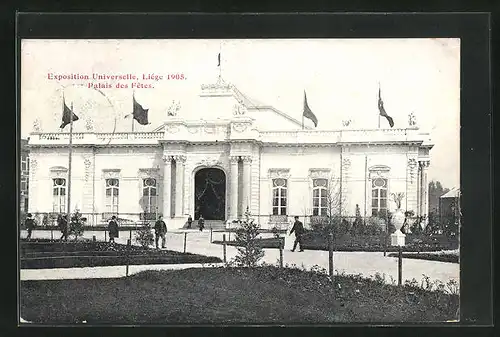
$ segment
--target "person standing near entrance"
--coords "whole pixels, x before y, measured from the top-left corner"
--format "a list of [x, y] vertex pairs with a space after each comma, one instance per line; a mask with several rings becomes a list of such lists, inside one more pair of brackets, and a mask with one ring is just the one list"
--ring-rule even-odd
[[191, 229], [193, 220], [190, 214], [187, 220], [188, 225], [187, 226], [188, 229]]
[[28, 233], [26, 239], [30, 240], [31, 238], [32, 232], [35, 226], [35, 222], [33, 218], [31, 213], [29, 213], [28, 212], [27, 217], [25, 220], [25, 226], [27, 230]]
[[116, 218], [117, 217], [113, 215], [108, 225], [109, 241], [115, 243], [115, 238], [118, 238], [119, 236], [119, 231], [118, 224]]
[[303, 235], [305, 231], [304, 227], [302, 222], [300, 221], [298, 216], [295, 216], [295, 221], [289, 235], [290, 235], [295, 232], [295, 239], [293, 247], [294, 248], [290, 251], [294, 252], [297, 246], [297, 244], [300, 244], [300, 250], [298, 251], [303, 252], [304, 250], [302, 244]]
[[166, 224], [163, 220], [161, 214], [155, 224], [155, 244], [157, 249], [159, 248], [158, 244], [160, 236], [162, 240], [162, 248], [166, 248], [166, 238], [167, 228]]
[[205, 220], [204, 219], [202, 215], [200, 215], [198, 222], [198, 226], [200, 231], [203, 231], [204, 227]]

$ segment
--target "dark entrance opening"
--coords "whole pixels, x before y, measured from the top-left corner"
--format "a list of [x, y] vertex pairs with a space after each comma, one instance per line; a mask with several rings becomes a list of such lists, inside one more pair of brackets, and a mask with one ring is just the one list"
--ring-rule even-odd
[[206, 220], [225, 220], [226, 176], [224, 172], [220, 169], [214, 168], [205, 168], [198, 171], [195, 175], [195, 219], [199, 219], [201, 214]]

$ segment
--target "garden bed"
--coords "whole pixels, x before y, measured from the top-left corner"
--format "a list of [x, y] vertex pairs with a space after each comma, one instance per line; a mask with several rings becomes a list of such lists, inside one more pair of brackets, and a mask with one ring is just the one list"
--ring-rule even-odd
[[170, 264], [197, 263], [219, 263], [223, 261], [220, 258], [166, 250], [158, 250], [114, 243], [85, 241], [69, 242], [59, 242], [47, 240], [39, 240], [35, 241], [22, 241], [20, 247], [21, 269], [67, 268], [80, 267], [113, 266], [119, 265]]
[[337, 275], [334, 284], [324, 273], [268, 266], [256, 268], [214, 268], [156, 271], [145, 271], [125, 278], [105, 279], [22, 281], [20, 293], [20, 314], [26, 321], [44, 324], [72, 324], [84, 322], [91, 324], [227, 324], [239, 323], [270, 324], [274, 323], [293, 324], [376, 322], [439, 322], [456, 319], [459, 305], [458, 295], [426, 290], [413, 285], [399, 287], [354, 276]]
[[[334, 238], [334, 242], [333, 247], [334, 251], [339, 251], [354, 252], [358, 251], [371, 252], [380, 252], [384, 251], [391, 252], [397, 252], [399, 248], [390, 245], [390, 237], [385, 234], [380, 235], [345, 235]], [[407, 235], [404, 251], [417, 252], [451, 250], [458, 248], [458, 240], [444, 236], [439, 236]], [[304, 249], [309, 250], [328, 250], [328, 235], [313, 232], [309, 232], [304, 235], [303, 242]], [[279, 239], [273, 238], [259, 238], [256, 243], [263, 248], [279, 248]], [[237, 246], [236, 241], [226, 241], [226, 245]], [[286, 240], [295, 240], [294, 236], [287, 236]], [[212, 243], [219, 244], [223, 244], [223, 241], [217, 240]]]
[[[403, 258], [415, 259], [419, 259], [426, 260], [442, 262], [455, 263], [459, 263], [459, 256], [455, 254], [439, 254], [417, 253], [403, 253]], [[398, 254], [397, 254], [392, 253], [387, 256], [394, 257], [398, 257]]]

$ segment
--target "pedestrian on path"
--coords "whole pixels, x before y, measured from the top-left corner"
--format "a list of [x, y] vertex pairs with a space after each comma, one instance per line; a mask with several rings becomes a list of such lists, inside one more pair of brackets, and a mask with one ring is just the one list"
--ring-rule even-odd
[[203, 231], [204, 227], [205, 221], [203, 217], [203, 216], [200, 215], [198, 222], [198, 225], [200, 232]]
[[189, 215], [187, 221], [187, 225], [188, 223], [187, 228], [190, 229], [191, 229], [193, 221], [192, 217], [190, 216], [192, 215]]
[[160, 247], [158, 246], [160, 236], [162, 240], [162, 248], [166, 248], [166, 238], [167, 228], [166, 224], [163, 220], [161, 214], [155, 224], [155, 244], [157, 249]]
[[117, 217], [113, 215], [108, 225], [109, 241], [115, 243], [115, 238], [118, 238], [119, 236], [119, 229], [118, 224], [116, 218]]
[[35, 221], [32, 217], [32, 214], [28, 212], [27, 217], [25, 220], [25, 226], [27, 230], [28, 233], [26, 239], [30, 240], [31, 238], [32, 232], [35, 226]]
[[67, 241], [68, 237], [68, 229], [67, 216], [64, 216], [61, 214], [60, 213], [57, 220], [58, 226], [62, 234], [61, 238], [59, 239], [62, 241]]
[[297, 246], [297, 244], [300, 244], [300, 250], [298, 251], [302, 252], [304, 251], [302, 241], [305, 230], [302, 222], [300, 221], [298, 216], [295, 216], [295, 221], [289, 235], [290, 235], [295, 232], [295, 239], [293, 247], [294, 248], [290, 251], [294, 252]]

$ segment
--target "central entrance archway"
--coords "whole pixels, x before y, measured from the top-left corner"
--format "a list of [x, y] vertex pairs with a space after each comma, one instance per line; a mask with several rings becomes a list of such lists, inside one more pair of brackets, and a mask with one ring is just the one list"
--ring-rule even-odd
[[225, 220], [225, 209], [226, 187], [226, 176], [223, 170], [216, 168], [204, 168], [195, 173], [195, 220], [199, 219], [201, 214], [206, 220]]

